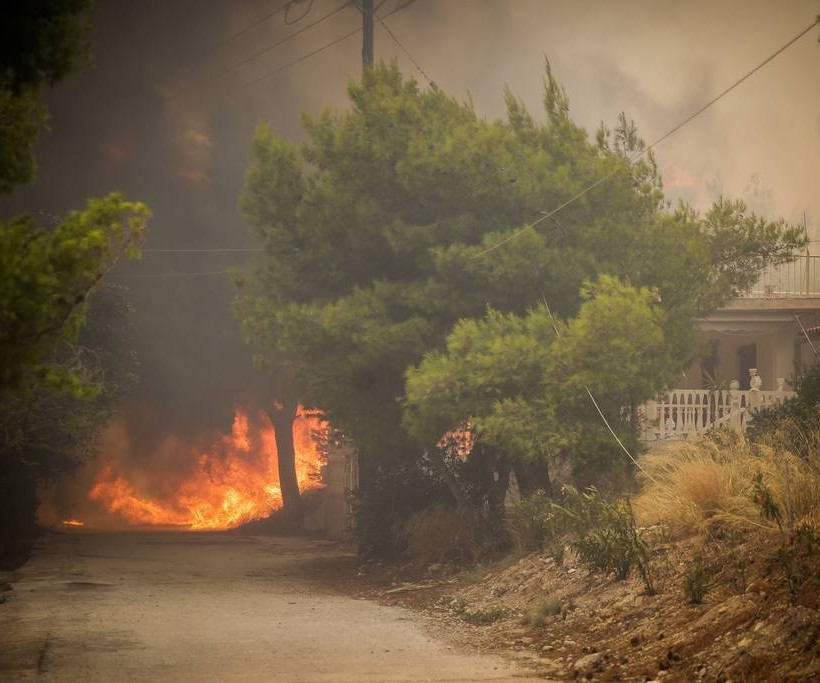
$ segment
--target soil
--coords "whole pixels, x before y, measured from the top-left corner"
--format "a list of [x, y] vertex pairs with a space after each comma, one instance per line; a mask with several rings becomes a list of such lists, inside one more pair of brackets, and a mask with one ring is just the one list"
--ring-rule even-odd
[[209, 533], [97, 533], [45, 534], [30, 561], [17, 571], [0, 575], [0, 680], [5, 681], [304, 681], [507, 681], [533, 678], [527, 670], [503, 657], [473, 653], [429, 636], [425, 618], [416, 612], [349, 596], [334, 589], [341, 575], [357, 576], [355, 557], [336, 543], [319, 540]]
[[[460, 571], [444, 566], [364, 564], [350, 580], [360, 595], [374, 598], [386, 605], [397, 605], [417, 610], [431, 619], [433, 632], [455, 646], [508, 656], [531, 668], [536, 675], [558, 680], [701, 681], [820, 681], [820, 613], [818, 609], [817, 581], [819, 566], [804, 572], [799, 590], [787, 591], [786, 575], [773, 560], [771, 539], [754, 538], [729, 545], [721, 543], [703, 547], [702, 541], [654, 544], [653, 570], [656, 593], [650, 596], [638, 577], [620, 581], [585, 568], [568, 551], [560, 565], [544, 552], [514, 556], [486, 566]], [[682, 590], [696, 553], [701, 554], [708, 581], [703, 602], [692, 605]], [[546, 613], [535, 626], [523, 623], [539, 606]]]

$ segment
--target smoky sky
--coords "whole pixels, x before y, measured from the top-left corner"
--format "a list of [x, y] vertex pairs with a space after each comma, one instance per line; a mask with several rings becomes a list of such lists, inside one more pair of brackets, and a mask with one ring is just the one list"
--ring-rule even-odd
[[[361, 24], [358, 12], [350, 6], [278, 47], [231, 70], [234, 65], [342, 5], [342, 0], [302, 1], [286, 18], [282, 12], [231, 41], [230, 36], [280, 5], [284, 0], [225, 2], [197, 0], [99, 0], [93, 14], [94, 65], [57, 86], [47, 97], [53, 118], [38, 150], [38, 181], [1, 200], [2, 216], [21, 210], [61, 213], [115, 189], [148, 204], [153, 212], [146, 248], [216, 249], [254, 247], [250, 229], [241, 220], [237, 206], [254, 126], [268, 121], [279, 134], [294, 140], [301, 139], [300, 112], [318, 113], [326, 106], [346, 108], [346, 86], [361, 70], [361, 34], [267, 78], [266, 74], [332, 41]], [[657, 138], [804, 28], [820, 13], [818, 0], [677, 3], [640, 0], [577, 3], [540, 0], [418, 0], [387, 20], [396, 37], [435, 83], [460, 99], [473, 98], [477, 111], [489, 118], [503, 115], [503, 88], [508, 86], [538, 114], [545, 57], [569, 95], [572, 116], [591, 132], [603, 121], [611, 126], [623, 110], [648, 141]], [[242, 253], [162, 254], [147, 252], [141, 262], [117, 266], [111, 278], [129, 285], [135, 312], [133, 344], [141, 359], [141, 382], [127, 414], [133, 430], [160, 439], [164, 433], [228, 427], [235, 402], [266, 393], [269, 381], [254, 370], [231, 311], [231, 287], [222, 271], [247, 257]], [[714, 186], [740, 197], [754, 174], [767, 192], [766, 212], [793, 220], [807, 212], [814, 238], [820, 236], [820, 48], [815, 30], [656, 150], [669, 193], [705, 208]], [[377, 22], [376, 57], [397, 60], [403, 71], [425, 83], [406, 54]], [[386, 0], [382, 14], [403, 3]]]

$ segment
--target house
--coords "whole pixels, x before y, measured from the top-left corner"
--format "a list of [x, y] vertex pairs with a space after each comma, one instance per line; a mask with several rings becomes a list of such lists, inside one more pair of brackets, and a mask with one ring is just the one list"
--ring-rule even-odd
[[724, 424], [742, 431], [757, 407], [781, 402], [794, 394], [794, 381], [814, 362], [820, 347], [820, 257], [807, 255], [768, 270], [751, 290], [710, 315], [696, 322], [709, 354], [697, 359], [687, 368], [677, 386], [643, 407], [643, 439], [648, 442], [671, 439], [693, 439], [712, 427]]

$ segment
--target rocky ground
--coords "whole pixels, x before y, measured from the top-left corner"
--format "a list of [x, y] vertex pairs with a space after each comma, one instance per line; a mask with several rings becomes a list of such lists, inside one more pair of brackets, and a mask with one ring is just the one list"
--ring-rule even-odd
[[[537, 674], [550, 679], [701, 681], [820, 681], [820, 619], [816, 587], [817, 567], [812, 568], [813, 576], [797, 575], [794, 566], [790, 574], [774, 562], [770, 546], [760, 547], [768, 539], [750, 538], [738, 543], [703, 546], [702, 541], [655, 544], [653, 570], [657, 593], [649, 596], [638, 578], [621, 581], [588, 570], [567, 552], [560, 566], [549, 555], [538, 553], [515, 556], [486, 566], [464, 571], [441, 565], [422, 567], [412, 564], [385, 566], [374, 563], [360, 566], [350, 582], [361, 595], [376, 596], [382, 603], [413, 608], [431, 617], [435, 631], [458, 646], [469, 646], [481, 651], [507, 654], [532, 668]], [[695, 552], [703, 554], [706, 594], [701, 604], [691, 604], [682, 589]]]

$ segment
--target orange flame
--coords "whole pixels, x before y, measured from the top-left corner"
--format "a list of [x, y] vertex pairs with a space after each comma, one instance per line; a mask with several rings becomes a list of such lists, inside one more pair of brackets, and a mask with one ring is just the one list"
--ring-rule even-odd
[[[265, 518], [283, 505], [279, 483], [276, 441], [273, 426], [262, 410], [250, 418], [247, 412], [237, 408], [231, 434], [217, 437], [212, 445], [202, 453], [192, 448], [190, 455], [196, 466], [180, 481], [151, 483], [151, 474], [140, 473], [141, 485], [118, 473], [116, 463], [109, 459], [99, 471], [89, 492], [90, 499], [100, 502], [107, 511], [132, 525], [180, 526], [198, 530], [232, 528], [253, 520]], [[297, 475], [300, 491], [321, 487], [320, 474], [325, 459], [318, 442], [326, 429], [326, 422], [300, 408], [293, 425]], [[163, 493], [157, 491], [169, 488], [170, 483], [174, 488]], [[153, 489], [152, 494], [145, 493], [145, 489]]]
[[64, 526], [73, 527], [82, 527], [86, 525], [80, 520], [75, 519], [71, 518], [73, 519], [68, 519], [62, 520], [61, 524]]

